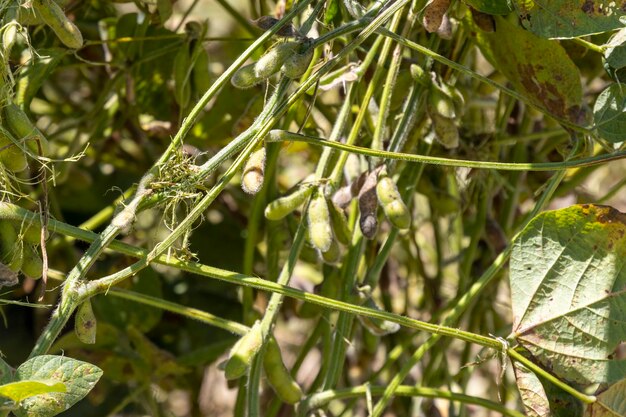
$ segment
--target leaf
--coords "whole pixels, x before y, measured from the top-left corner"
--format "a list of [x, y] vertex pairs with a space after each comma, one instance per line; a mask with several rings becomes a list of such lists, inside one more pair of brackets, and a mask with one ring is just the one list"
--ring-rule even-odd
[[0, 357], [0, 384], [5, 384], [12, 381], [13, 380], [12, 373], [12, 368], [3, 360], [1, 356]]
[[51, 417], [71, 407], [88, 394], [102, 375], [102, 371], [94, 365], [63, 356], [43, 355], [32, 358], [17, 368], [16, 380], [43, 380], [59, 382], [65, 384], [68, 392], [44, 394], [29, 398], [23, 401], [19, 409], [14, 412], [20, 417]]
[[580, 402], [571, 395], [560, 389], [553, 384], [542, 379], [519, 362], [513, 364], [516, 381], [527, 417], [573, 417], [582, 416], [583, 409]]
[[623, 27], [625, 23], [624, 18], [626, 11], [623, 1], [605, 0], [514, 0], [514, 4], [520, 17], [527, 28], [537, 35], [546, 38], [573, 38], [598, 33], [602, 33]]
[[604, 56], [607, 64], [614, 69], [618, 69], [626, 67], [626, 28], [622, 28], [613, 35], [605, 45]]
[[597, 400], [595, 403], [588, 405], [587, 409], [585, 413], [585, 417], [617, 417], [626, 415], [626, 380], [621, 380], [608, 388], [607, 390], [596, 396]]
[[599, 136], [612, 143], [617, 143], [626, 140], [626, 84], [615, 83], [610, 85], [597, 97], [593, 111], [595, 126]]
[[541, 365], [563, 380], [581, 384], [610, 383], [626, 377], [626, 361], [612, 358], [621, 341], [626, 340], [626, 290], [626, 215], [610, 207], [593, 205], [577, 205], [569, 208], [543, 213], [532, 220], [513, 245], [510, 267], [510, 280], [514, 321], [513, 335], [521, 345], [527, 349]]
[[579, 70], [569, 57], [563, 48], [556, 42], [540, 38], [498, 16], [495, 16], [496, 28], [495, 32], [485, 32], [474, 26], [478, 45], [489, 62], [507, 78], [517, 91], [524, 95], [534, 104], [545, 109], [551, 114], [576, 124], [582, 124], [585, 118], [582, 106], [582, 89]]
[[3, 385], [0, 385], [0, 396], [8, 398], [17, 403], [22, 401], [27, 398], [38, 395], [48, 393], [62, 393], [66, 392], [66, 388], [65, 384], [59, 382], [33, 381], [19, 381]]
[[493, 15], [505, 15], [510, 13], [513, 9], [509, 3], [509, 2], [501, 0], [464, 0], [465, 3], [477, 10], [481, 12]]

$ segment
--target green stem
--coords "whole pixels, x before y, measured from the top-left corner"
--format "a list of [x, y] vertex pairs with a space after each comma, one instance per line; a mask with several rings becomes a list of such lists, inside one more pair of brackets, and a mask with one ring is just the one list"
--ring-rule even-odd
[[[458, 402], [465, 404], [477, 405], [509, 417], [524, 417], [524, 414], [515, 410], [509, 409], [498, 403], [477, 397], [461, 394], [439, 389], [411, 386], [399, 386], [396, 392], [400, 396], [414, 397], [437, 398], [445, 399]], [[337, 400], [364, 397], [368, 392], [374, 396], [379, 396], [385, 391], [385, 386], [379, 386], [363, 385], [361, 386], [320, 392], [307, 397], [301, 402], [298, 408], [298, 415], [303, 416], [312, 410], [326, 406], [330, 401]]]
[[485, 169], [493, 169], [511, 171], [560, 171], [575, 168], [599, 165], [607, 162], [626, 158], [626, 150], [619, 151], [611, 154], [604, 154], [585, 158], [568, 160], [560, 162], [528, 163], [505, 163], [497, 162], [464, 160], [429, 156], [394, 152], [380, 151], [353, 145], [347, 143], [331, 142], [323, 138], [310, 136], [279, 130], [272, 130], [267, 140], [271, 142], [287, 141], [308, 143], [315, 145], [329, 147], [348, 152], [360, 154], [366, 156], [431, 164], [435, 165]]

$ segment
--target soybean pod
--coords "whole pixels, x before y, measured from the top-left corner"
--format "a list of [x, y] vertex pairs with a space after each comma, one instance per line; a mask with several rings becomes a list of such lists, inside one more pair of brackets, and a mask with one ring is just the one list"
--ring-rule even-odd
[[15, 272], [19, 271], [22, 267], [24, 258], [23, 244], [19, 241], [17, 232], [13, 224], [7, 220], [0, 220], [0, 263], [4, 264], [11, 270]]
[[277, 199], [268, 204], [265, 210], [265, 217], [269, 220], [274, 220], [274, 221], [282, 219], [291, 213], [303, 204], [309, 196], [313, 193], [314, 189], [313, 187], [306, 185], [299, 188], [299, 189], [288, 195]]
[[255, 74], [258, 78], [263, 80], [268, 78], [280, 70], [284, 62], [295, 53], [298, 43], [296, 42], [285, 42], [279, 44], [271, 49], [257, 61], [254, 67]]
[[308, 231], [310, 239], [310, 244], [322, 253], [328, 251], [333, 240], [333, 236], [328, 205], [325, 197], [319, 188], [314, 195], [309, 205], [307, 213], [308, 225]]
[[238, 340], [232, 348], [228, 359], [225, 366], [225, 375], [227, 379], [236, 379], [246, 374], [254, 357], [258, 352], [263, 344], [262, 335], [261, 322], [257, 320], [248, 332]]
[[265, 148], [261, 147], [259, 150], [255, 151], [251, 154], [244, 167], [242, 177], [242, 183], [241, 183], [243, 191], [249, 194], [256, 194], [262, 187], [264, 179], [266, 152]]
[[386, 216], [392, 225], [401, 230], [405, 230], [409, 228], [411, 223], [411, 216], [407, 207], [403, 201], [395, 183], [387, 174], [386, 169], [381, 170], [376, 188], [376, 192], [378, 200]]
[[38, 279], [42, 277], [43, 273], [43, 262], [41, 256], [38, 251], [37, 247], [29, 244], [23, 244], [23, 261], [21, 269], [22, 273], [27, 276], [33, 279]]
[[290, 404], [294, 404], [300, 401], [303, 397], [303, 393], [300, 387], [290, 374], [283, 362], [280, 348], [274, 337], [270, 337], [267, 342], [265, 354], [263, 360], [263, 365], [268, 381], [279, 398], [284, 402]]
[[86, 344], [93, 344], [96, 342], [97, 322], [90, 302], [88, 299], [78, 307], [75, 318], [75, 333], [80, 341]]
[[[30, 151], [37, 155], [46, 156], [49, 152], [49, 144], [46, 138], [32, 122], [20, 107], [13, 103], [9, 103], [4, 109], [4, 113], [7, 125], [12, 132], [13, 133], [18, 136], [17, 140], [24, 140], [26, 145]], [[39, 145], [41, 145], [41, 155], [40, 154]]]
[[62, 42], [71, 49], [78, 49], [82, 47], [83, 43], [83, 38], [81, 33], [77, 26], [69, 20], [59, 5], [53, 1], [49, 0], [32, 0], [32, 5], [45, 24], [51, 28]]
[[4, 129], [0, 129], [0, 161], [9, 171], [16, 172], [20, 172], [24, 170], [28, 167], [28, 163], [26, 156], [20, 148], [15, 144], [13, 139], [9, 136], [9, 132], [5, 131]]

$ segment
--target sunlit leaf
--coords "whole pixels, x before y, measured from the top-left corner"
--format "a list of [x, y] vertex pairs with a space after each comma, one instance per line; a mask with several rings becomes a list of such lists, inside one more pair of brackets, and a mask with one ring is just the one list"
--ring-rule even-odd
[[576, 124], [584, 124], [584, 113], [582, 107], [582, 88], [579, 71], [562, 47], [557, 42], [540, 38], [498, 16], [495, 16], [496, 28], [495, 32], [484, 32], [476, 27], [476, 40], [482, 52], [492, 65], [506, 77], [516, 90], [525, 96], [532, 102], [545, 109], [552, 114]]
[[11, 381], [12, 381], [12, 369], [0, 356], [0, 384], [5, 384]]
[[41, 355], [33, 358], [23, 363], [16, 371], [16, 380], [43, 380], [63, 383], [68, 391], [64, 393], [54, 393], [44, 394], [24, 400], [15, 412], [20, 417], [51, 417], [69, 408], [88, 394], [102, 375], [102, 371], [94, 365], [67, 357], [48, 355]]
[[623, 2], [611, 0], [512, 0], [525, 26], [539, 36], [546, 38], [571, 38], [609, 31], [623, 27], [625, 23], [624, 19], [626, 12]]
[[606, 140], [612, 142], [621, 142], [626, 140], [626, 84], [615, 83], [610, 85], [600, 94], [596, 100], [593, 111], [596, 129], [599, 135]]
[[58, 382], [34, 381], [30, 381], [20, 381], [9, 383], [4, 385], [0, 385], [0, 397], [5, 397], [17, 403], [22, 401], [27, 398], [42, 394], [51, 393], [62, 393], [66, 392], [66, 388], [65, 384]]
[[616, 32], [605, 46], [604, 55], [606, 61], [613, 69], [618, 69], [626, 67], [626, 27]]
[[626, 340], [626, 290], [626, 215], [610, 207], [591, 205], [578, 205], [568, 208], [544, 213], [533, 219], [520, 235], [513, 247], [510, 266], [510, 279], [514, 320], [513, 335], [542, 365], [564, 380], [582, 384], [615, 382], [626, 377], [626, 361], [612, 358], [621, 341]]

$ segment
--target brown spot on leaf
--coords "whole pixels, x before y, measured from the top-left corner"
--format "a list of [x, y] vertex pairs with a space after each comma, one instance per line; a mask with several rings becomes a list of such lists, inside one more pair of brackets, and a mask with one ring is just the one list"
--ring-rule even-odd
[[592, 0], [586, 0], [584, 4], [582, 5], [581, 9], [584, 13], [589, 14], [593, 14], [594, 10], [594, 4]]

